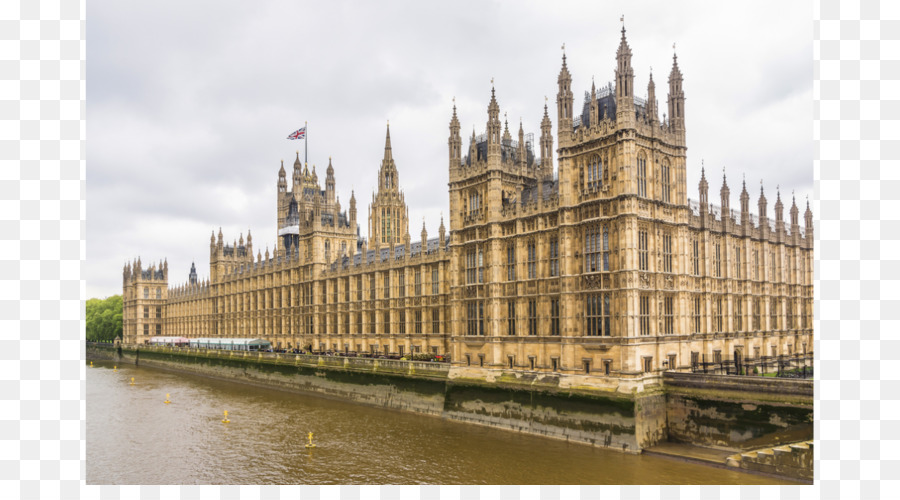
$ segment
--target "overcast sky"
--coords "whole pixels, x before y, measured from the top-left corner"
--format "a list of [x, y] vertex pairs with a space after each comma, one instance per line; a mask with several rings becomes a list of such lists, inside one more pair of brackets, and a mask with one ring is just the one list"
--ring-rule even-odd
[[599, 86], [613, 79], [623, 13], [633, 60], [636, 94], [643, 98], [652, 66], [661, 113], [665, 110], [674, 41], [684, 79], [689, 196], [696, 200], [701, 160], [705, 160], [711, 200], [717, 201], [724, 166], [735, 207], [745, 174], [754, 213], [762, 178], [773, 217], [776, 185], [780, 185], [787, 219], [792, 190], [802, 211], [813, 187], [812, 94], [812, 4], [805, 2], [396, 2], [214, 2], [209, 0], [134, 2], [104, 0], [88, 2], [87, 41], [87, 297], [102, 297], [120, 293], [123, 264], [139, 256], [145, 265], [168, 258], [171, 286], [185, 282], [193, 260], [202, 279], [208, 276], [210, 234], [221, 227], [227, 242], [252, 230], [255, 249], [275, 248], [277, 172], [282, 158], [289, 176], [297, 149], [302, 159], [304, 143], [284, 137], [309, 122], [308, 163], [316, 165], [322, 187], [329, 155], [335, 168], [336, 190], [344, 210], [355, 188], [362, 236], [367, 236], [369, 204], [383, 153], [386, 120], [390, 120], [393, 154], [409, 208], [411, 237], [417, 240], [424, 217], [429, 235], [436, 235], [441, 213], [448, 216], [448, 126], [455, 95], [465, 148], [472, 131], [484, 132], [492, 77], [501, 111], [508, 114], [512, 134], [517, 132], [519, 119], [537, 139], [545, 95], [549, 98], [554, 140], [557, 134], [555, 96], [564, 42], [577, 105], [594, 78]]

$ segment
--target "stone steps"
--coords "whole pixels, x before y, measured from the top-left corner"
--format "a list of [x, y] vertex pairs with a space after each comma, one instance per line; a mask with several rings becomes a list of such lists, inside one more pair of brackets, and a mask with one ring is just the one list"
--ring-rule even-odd
[[726, 460], [726, 465], [732, 467], [778, 475], [811, 482], [813, 478], [813, 459], [814, 441], [806, 441], [749, 451], [729, 456]]

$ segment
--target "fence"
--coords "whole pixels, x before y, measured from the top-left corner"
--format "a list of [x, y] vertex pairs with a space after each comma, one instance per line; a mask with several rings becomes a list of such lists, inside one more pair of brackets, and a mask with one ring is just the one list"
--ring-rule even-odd
[[811, 379], [814, 374], [812, 353], [771, 356], [761, 356], [757, 358], [744, 358], [736, 351], [735, 356], [729, 359], [714, 359], [710, 362], [705, 354], [698, 356], [696, 360], [692, 359], [691, 368], [692, 373], [702, 373], [724, 375], [762, 376], [773, 373], [777, 377]]

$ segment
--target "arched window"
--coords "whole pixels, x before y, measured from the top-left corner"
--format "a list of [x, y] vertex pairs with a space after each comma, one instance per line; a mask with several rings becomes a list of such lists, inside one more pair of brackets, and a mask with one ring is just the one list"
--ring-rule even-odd
[[598, 156], [594, 156], [590, 161], [588, 165], [588, 189], [594, 189], [599, 188], [602, 184], [602, 162]]
[[328, 256], [330, 251], [330, 241], [326, 240], [325, 243], [325, 252], [326, 256]]
[[645, 197], [647, 196], [646, 183], [646, 156], [642, 153], [638, 156], [637, 165], [637, 182], [638, 196]]
[[162, 299], [161, 288], [157, 287], [156, 290], [156, 298], [158, 299]]
[[668, 160], [665, 160], [662, 165], [661, 170], [661, 200], [666, 203], [670, 202], [670, 169]]
[[147, 299], [149, 298], [149, 289], [148, 287], [144, 287], [144, 298]]

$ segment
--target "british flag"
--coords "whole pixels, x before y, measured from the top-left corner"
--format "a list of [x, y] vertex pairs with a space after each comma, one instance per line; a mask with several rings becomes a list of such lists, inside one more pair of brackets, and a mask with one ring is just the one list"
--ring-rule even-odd
[[305, 139], [306, 133], [306, 127], [303, 127], [292, 133], [287, 137], [287, 139], [294, 140], [301, 139]]

